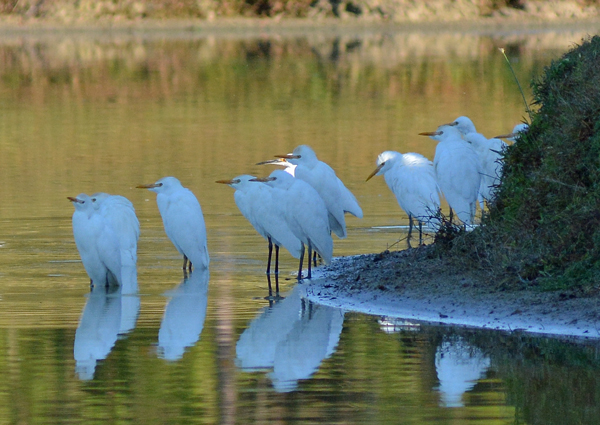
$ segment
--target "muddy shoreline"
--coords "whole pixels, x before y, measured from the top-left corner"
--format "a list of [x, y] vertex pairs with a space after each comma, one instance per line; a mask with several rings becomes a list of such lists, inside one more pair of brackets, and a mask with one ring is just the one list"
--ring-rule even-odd
[[581, 296], [569, 291], [546, 292], [531, 290], [499, 291], [491, 282], [481, 282], [481, 272], [470, 270], [460, 270], [448, 260], [431, 255], [431, 246], [416, 249], [348, 257], [335, 258], [331, 265], [319, 268], [317, 278], [303, 284], [304, 296], [317, 303], [389, 318], [400, 318], [433, 323], [545, 335], [591, 339], [600, 339], [600, 296]]

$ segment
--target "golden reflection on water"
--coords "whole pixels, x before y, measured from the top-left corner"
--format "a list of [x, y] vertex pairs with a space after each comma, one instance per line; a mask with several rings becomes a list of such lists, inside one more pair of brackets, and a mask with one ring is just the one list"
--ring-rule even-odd
[[[271, 169], [253, 164], [290, 151], [299, 144], [310, 144], [356, 195], [364, 211], [364, 220], [348, 217], [349, 238], [334, 241], [335, 256], [383, 251], [403, 234], [398, 231], [378, 231], [372, 227], [408, 224], [381, 177], [365, 183], [381, 150], [415, 151], [433, 158], [435, 142], [416, 135], [462, 115], [470, 115], [480, 131], [490, 136], [508, 131], [525, 116], [521, 96], [497, 48], [506, 47], [523, 87], [547, 64], [584, 35], [575, 33], [491, 36], [446, 34], [384, 34], [284, 37], [240, 39], [214, 36], [178, 38], [126, 35], [98, 38], [85, 36], [9, 37], [0, 40], [0, 328], [6, 329], [6, 359], [0, 361], [0, 369], [11, 371], [11, 382], [24, 385], [30, 364], [43, 368], [54, 356], [42, 357], [40, 367], [31, 353], [60, 351], [47, 388], [45, 373], [34, 371], [29, 383], [38, 391], [15, 409], [25, 418], [37, 399], [60, 404], [61, 390], [82, 401], [87, 397], [73, 380], [72, 343], [85, 300], [89, 282], [78, 257], [71, 231], [72, 206], [65, 197], [100, 191], [123, 195], [133, 202], [141, 223], [138, 263], [141, 308], [136, 328], [125, 341], [118, 342], [98, 377], [107, 387], [119, 382], [119, 371], [125, 371], [137, 381], [132, 387], [139, 400], [127, 415], [148, 420], [178, 417], [172, 406], [186, 405], [189, 412], [202, 411], [211, 417], [245, 415], [262, 418], [289, 410], [282, 397], [272, 400], [262, 392], [270, 385], [264, 376], [237, 375], [233, 360], [236, 339], [264, 302], [266, 245], [235, 208], [232, 189], [213, 182], [243, 174], [267, 175]], [[166, 238], [153, 193], [135, 188], [139, 183], [149, 183], [167, 175], [174, 175], [197, 194], [204, 211], [208, 232], [211, 263], [207, 318], [199, 342], [182, 361], [167, 370], [151, 351], [166, 303], [165, 292], [181, 283], [181, 258]], [[437, 414], [431, 348], [421, 339], [402, 341], [403, 355], [390, 364], [381, 353], [397, 356], [398, 340], [375, 340], [372, 323], [347, 328], [339, 350], [347, 354], [343, 370], [331, 361], [315, 379], [316, 385], [332, 385], [327, 379], [339, 372], [351, 382], [380, 380], [381, 386], [359, 390], [377, 394], [379, 405], [395, 406], [388, 393], [401, 375], [404, 387], [400, 392], [410, 406], [425, 404], [425, 413], [415, 413], [416, 421]], [[322, 414], [346, 423], [372, 420], [369, 414], [356, 416], [347, 404], [330, 413], [314, 404], [307, 404], [296, 413], [311, 419]], [[512, 408], [488, 406], [466, 412], [502, 422], [513, 414]], [[284, 252], [282, 256], [282, 293], [296, 284], [285, 277], [296, 269], [296, 261]], [[371, 404], [357, 396], [356, 406], [368, 413]], [[98, 406], [118, 404], [98, 394]], [[94, 418], [98, 413], [90, 406], [81, 416]], [[67, 389], [54, 389], [65, 375]], [[177, 391], [157, 385], [156, 381], [176, 386]], [[281, 410], [261, 410], [266, 405], [278, 405]], [[382, 417], [397, 417], [383, 407]], [[190, 390], [179, 398], [179, 387]]]
[[[469, 115], [485, 135], [504, 133], [525, 116], [518, 89], [496, 47], [506, 47], [523, 87], [550, 61], [583, 35], [570, 33], [491, 37], [478, 35], [394, 33], [384, 34], [326, 36], [317, 34], [292, 39], [282, 38], [229, 39], [224, 37], [190, 38], [146, 38], [124, 35], [105, 38], [56, 36], [8, 38], [0, 44], [0, 191], [0, 232], [4, 276], [0, 285], [14, 287], [17, 292], [64, 285], [77, 272], [77, 280], [84, 280], [81, 264], [66, 262], [79, 259], [69, 229], [72, 207], [65, 197], [100, 191], [124, 195], [134, 203], [142, 225], [140, 248], [140, 283], [163, 255], [177, 263], [176, 253], [165, 239], [153, 194], [133, 187], [173, 174], [196, 193], [204, 209], [214, 267], [222, 266], [225, 274], [237, 269], [236, 261], [250, 260], [257, 272], [264, 267], [264, 244], [240, 215], [233, 201], [233, 190], [213, 182], [245, 173], [265, 176], [272, 169], [253, 164], [290, 151], [299, 144], [310, 144], [356, 195], [364, 211], [364, 219], [348, 218], [349, 238], [335, 241], [335, 256], [381, 251], [396, 241], [400, 234], [371, 231], [372, 227], [407, 223], [382, 178], [364, 181], [373, 168], [377, 154], [388, 149], [419, 152], [432, 159], [436, 143], [416, 134], [463, 115]], [[284, 258], [287, 267], [293, 270], [293, 262]]]

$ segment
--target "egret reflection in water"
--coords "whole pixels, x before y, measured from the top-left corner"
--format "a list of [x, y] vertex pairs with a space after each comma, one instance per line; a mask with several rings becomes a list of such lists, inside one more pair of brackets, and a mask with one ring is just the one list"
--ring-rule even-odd
[[172, 297], [166, 305], [158, 336], [158, 356], [171, 361], [179, 360], [183, 355], [187, 347], [191, 347], [198, 341], [203, 328], [207, 309], [209, 273], [208, 269], [199, 267], [185, 277], [180, 284], [166, 295]]
[[276, 391], [287, 392], [295, 390], [299, 380], [308, 378], [316, 372], [323, 360], [332, 355], [339, 341], [345, 314], [341, 309], [314, 304], [300, 297], [300, 290], [297, 285], [284, 299], [265, 309], [260, 316], [253, 320], [239, 338], [236, 348], [236, 365], [246, 372], [270, 370], [269, 376]]
[[83, 310], [79, 325], [75, 333], [74, 346], [74, 357], [76, 364], [76, 372], [81, 380], [88, 380], [93, 379], [97, 362], [104, 359], [109, 355], [119, 336], [130, 332], [135, 326], [140, 307], [140, 300], [138, 296], [130, 294], [125, 295], [121, 292], [121, 288], [98, 285], [92, 288]]
[[490, 358], [483, 353], [479, 348], [471, 346], [461, 338], [456, 338], [443, 341], [437, 349], [435, 356], [435, 364], [439, 385], [438, 389], [441, 395], [440, 405], [444, 407], [462, 407], [464, 404], [462, 400], [463, 394], [473, 388], [479, 379], [483, 378], [490, 365]]

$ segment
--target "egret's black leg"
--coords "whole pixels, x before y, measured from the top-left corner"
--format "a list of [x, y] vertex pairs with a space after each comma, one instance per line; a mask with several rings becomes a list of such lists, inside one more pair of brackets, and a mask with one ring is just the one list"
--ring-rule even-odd
[[313, 264], [315, 268], [317, 265], [317, 253], [315, 250], [313, 253]]
[[312, 245], [310, 240], [308, 240], [308, 259], [309, 257], [308, 266], [308, 279], [311, 279], [311, 267], [312, 265], [310, 260], [312, 256]]
[[409, 228], [407, 242], [408, 248], [411, 248], [410, 239], [411, 239], [413, 223], [412, 215], [410, 214], [408, 215], [409, 219]]
[[189, 262], [188, 266], [188, 270], [191, 274], [192, 270], [192, 262], [188, 260]]
[[275, 274], [275, 281], [276, 291], [276, 295], [275, 295], [278, 299], [279, 297], [279, 289], [278, 274]]
[[421, 245], [423, 244], [422, 233], [422, 223], [423, 222], [419, 221], [419, 245]]
[[[275, 275], [277, 276], [279, 272], [278, 268], [279, 256], [279, 245], [275, 245]], [[277, 277], [276, 278], [277, 280]]]
[[267, 275], [270, 275], [270, 271], [272, 256], [272, 252], [273, 246], [272, 241], [270, 235], [267, 240], [268, 240], [268, 260], [266, 272]]
[[[297, 278], [298, 280], [302, 280], [302, 269], [304, 257], [305, 249], [304, 244], [302, 244], [301, 253], [299, 264], [299, 269]], [[309, 261], [310, 263], [310, 260]]]

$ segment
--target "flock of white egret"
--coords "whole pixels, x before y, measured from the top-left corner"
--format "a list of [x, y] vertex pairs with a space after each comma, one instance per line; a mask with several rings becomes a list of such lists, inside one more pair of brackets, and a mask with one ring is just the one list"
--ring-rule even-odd
[[[327, 265], [333, 257], [332, 233], [341, 238], [347, 237], [345, 212], [362, 219], [363, 213], [354, 195], [347, 189], [331, 167], [318, 159], [313, 149], [301, 144], [291, 154], [275, 155], [277, 159], [258, 163], [281, 165], [284, 169], [277, 169], [264, 179], [242, 174], [230, 180], [216, 181], [235, 188], [234, 199], [241, 213], [268, 242], [269, 249], [267, 275], [271, 272], [272, 252], [275, 245], [275, 274], [278, 273], [279, 248], [283, 246], [294, 257], [299, 259], [298, 280], [302, 279], [303, 258], [308, 249], [308, 269], [307, 278], [311, 278], [312, 252], [317, 253]], [[502, 170], [501, 157], [506, 143], [498, 139], [506, 138], [514, 142], [516, 135], [527, 130], [527, 124], [517, 124], [512, 133], [489, 139], [477, 132], [472, 121], [463, 115], [451, 123], [442, 125], [434, 132], [419, 133], [438, 141], [433, 162], [417, 153], [382, 152], [377, 159], [377, 168], [366, 179], [382, 174], [401, 207], [409, 216], [409, 243], [414, 218], [419, 224], [419, 243], [422, 243], [422, 224], [436, 226], [442, 193], [452, 209], [465, 226], [473, 224], [477, 202], [482, 204], [492, 196]], [[136, 277], [137, 244], [141, 229], [132, 203], [122, 196], [97, 193], [90, 196], [83, 194], [68, 198], [75, 206], [72, 222], [75, 242], [92, 285], [129, 285]], [[155, 192], [166, 234], [183, 257], [183, 269], [191, 271], [193, 266], [207, 269], [209, 265], [206, 228], [201, 207], [195, 195], [174, 177], [165, 177], [154, 183], [137, 186]]]

